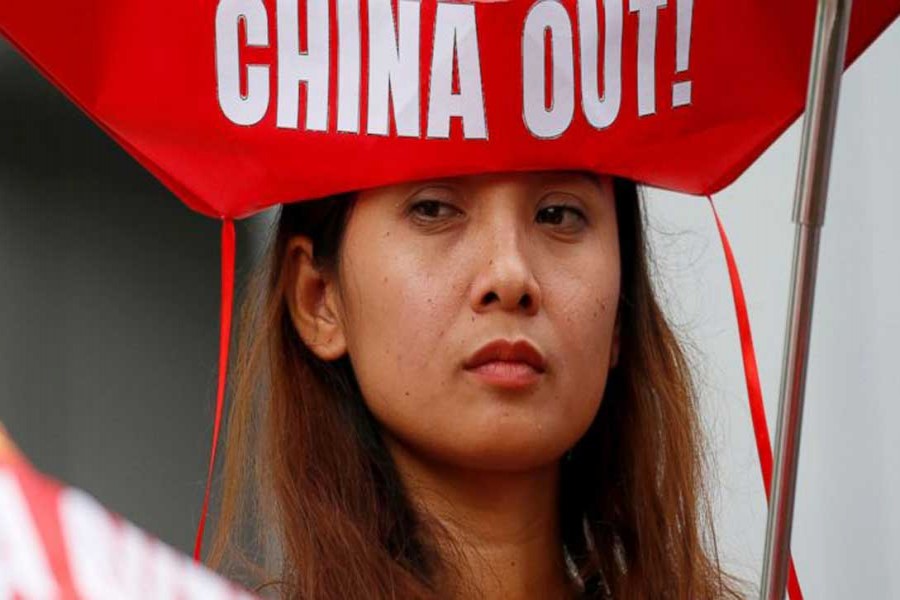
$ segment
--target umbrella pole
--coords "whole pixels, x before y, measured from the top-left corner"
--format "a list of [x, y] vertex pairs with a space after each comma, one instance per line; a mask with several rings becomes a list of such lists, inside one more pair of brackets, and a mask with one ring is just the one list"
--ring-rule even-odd
[[819, 0], [817, 14], [793, 217], [796, 227], [792, 273], [792, 284], [785, 338], [775, 449], [775, 460], [768, 516], [760, 596], [760, 600], [783, 600], [787, 578], [805, 388], [806, 373], [821, 227], [824, 219], [833, 141], [841, 78], [844, 66], [852, 0]]

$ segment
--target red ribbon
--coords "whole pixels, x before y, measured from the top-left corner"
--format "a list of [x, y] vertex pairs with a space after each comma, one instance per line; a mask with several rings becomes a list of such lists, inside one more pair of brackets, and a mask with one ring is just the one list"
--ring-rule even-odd
[[[752, 423], [755, 435], [757, 449], [767, 501], [769, 501], [773, 466], [772, 448], [769, 434], [747, 308], [737, 265], [728, 239], [711, 197], [707, 196], [713, 212], [726, 260], [733, 297], [738, 326], [745, 377]], [[802, 595], [792, 556], [790, 559], [787, 589], [791, 600], [802, 600]]]
[[203, 503], [195, 541], [194, 558], [198, 563], [201, 559], [202, 543], [208, 509], [211, 486], [224, 403], [231, 327], [234, 284], [235, 246], [235, 233], [233, 219], [223, 217], [221, 237], [221, 309], [219, 351], [218, 380], [216, 407], [208, 471]]

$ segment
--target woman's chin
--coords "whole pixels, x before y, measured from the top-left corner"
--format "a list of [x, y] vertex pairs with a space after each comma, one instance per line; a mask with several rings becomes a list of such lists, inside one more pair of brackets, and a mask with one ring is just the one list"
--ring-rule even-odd
[[593, 405], [558, 407], [559, 411], [547, 410], [549, 402], [536, 398], [519, 403], [498, 402], [485, 398], [457, 408], [450, 417], [449, 411], [420, 412], [417, 419], [392, 420], [388, 418], [380, 422], [382, 431], [401, 445], [404, 452], [416, 460], [439, 466], [478, 471], [498, 471], [519, 472], [547, 467], [556, 463], [587, 431], [595, 414]]
[[556, 463], [572, 444], [562, 443], [542, 437], [519, 435], [508, 435], [504, 437], [490, 436], [481, 439], [469, 432], [456, 438], [455, 442], [431, 449], [429, 453], [433, 458], [447, 465], [457, 468], [475, 471], [512, 472], [521, 472], [545, 468]]

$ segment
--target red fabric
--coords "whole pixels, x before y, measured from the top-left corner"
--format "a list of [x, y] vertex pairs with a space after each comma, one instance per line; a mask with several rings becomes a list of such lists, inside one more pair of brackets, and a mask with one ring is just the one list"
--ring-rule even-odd
[[[772, 449], [759, 377], [748, 312], [738, 268], [731, 246], [711, 196], [708, 199], [714, 215], [725, 257], [732, 291], [739, 333], [751, 418], [755, 436], [757, 450], [767, 502], [770, 496], [773, 462]], [[788, 592], [791, 600], [802, 600], [802, 595], [792, 556], [789, 563]]]
[[[562, 0], [572, 31], [575, 113], [570, 126], [554, 139], [539, 139], [530, 133], [523, 121], [523, 24], [534, 1], [482, 2], [461, 8], [477, 10], [477, 33], [488, 139], [463, 139], [459, 118], [452, 119], [450, 140], [426, 137], [436, 6], [451, 4], [421, 1], [418, 137], [399, 137], [391, 123], [388, 135], [339, 133], [336, 127], [338, 84], [336, 1], [331, 0], [327, 133], [304, 130], [306, 85], [300, 92], [299, 129], [276, 127], [276, 108], [280, 99], [276, 1], [264, 0], [268, 47], [250, 47], [240, 38], [239, 72], [246, 81], [248, 65], [268, 65], [269, 99], [263, 118], [254, 125], [236, 125], [226, 117], [218, 99], [215, 14], [225, 0], [84, 0], [80, 2], [0, 2], [0, 32], [92, 118], [191, 207], [213, 217], [241, 218], [271, 205], [395, 182], [483, 171], [571, 168], [615, 174], [659, 187], [695, 194], [713, 193], [732, 182], [803, 110], [817, 0], [765, 0], [693, 1], [687, 69], [677, 70], [678, 13], [688, 0], [657, 0], [655, 44], [655, 113], [638, 116], [638, 77], [639, 15], [630, 9], [639, 3], [625, 0], [622, 4], [621, 108], [612, 124], [599, 130], [588, 123], [581, 100], [579, 49], [582, 39], [574, 0]], [[852, 62], [900, 13], [900, 0], [867, 0], [854, 2], [847, 61]], [[371, 0], [361, 2], [359, 126], [367, 131], [367, 8]], [[691, 104], [673, 108], [673, 83], [691, 82]], [[603, 26], [600, 22], [600, 66], [603, 62]], [[302, 22], [299, 26], [301, 49], [307, 28]], [[307, 1], [299, 0], [301, 23]]]
[[210, 494], [225, 397], [230, 339], [234, 287], [235, 241], [234, 222], [229, 219], [223, 219], [221, 241], [221, 309], [218, 376], [218, 381], [213, 433], [210, 454], [207, 479], [201, 513], [195, 540], [194, 559], [200, 561], [201, 557], [203, 537], [208, 510]]

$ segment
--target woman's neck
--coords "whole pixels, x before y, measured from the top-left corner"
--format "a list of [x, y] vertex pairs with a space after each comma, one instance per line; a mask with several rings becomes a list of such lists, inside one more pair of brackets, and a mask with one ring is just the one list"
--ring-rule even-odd
[[559, 470], [558, 465], [517, 473], [463, 469], [423, 460], [395, 441], [385, 440], [413, 502], [422, 510], [437, 519], [451, 537], [454, 549], [447, 558], [455, 563], [463, 577], [461, 596], [511, 600], [572, 598], [571, 585], [566, 575], [559, 521]]

